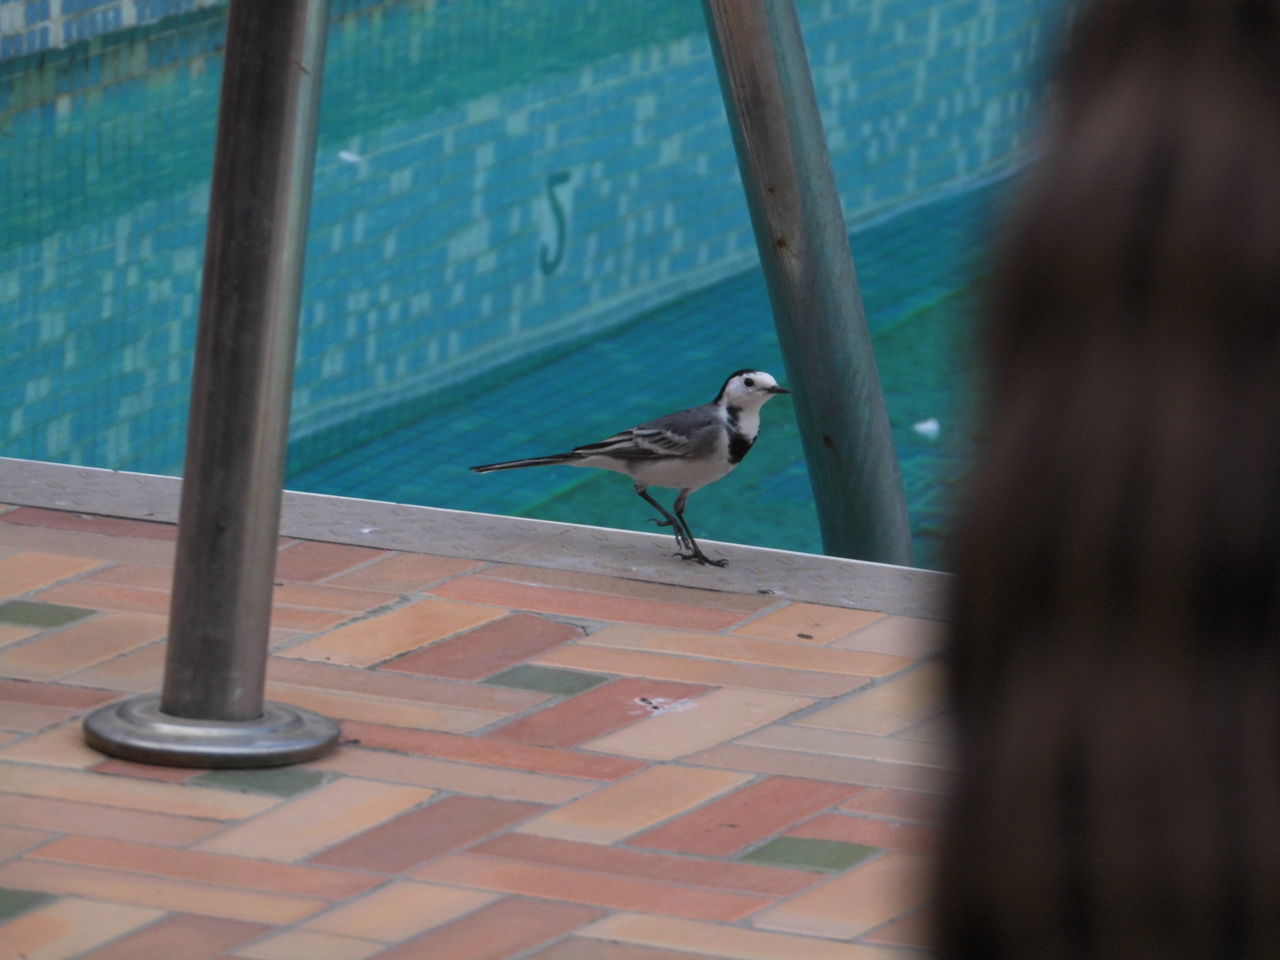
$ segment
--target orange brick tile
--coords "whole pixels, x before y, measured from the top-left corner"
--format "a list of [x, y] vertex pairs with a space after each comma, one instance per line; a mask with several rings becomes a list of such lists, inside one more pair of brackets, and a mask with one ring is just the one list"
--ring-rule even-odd
[[644, 946], [571, 937], [536, 953], [530, 960], [705, 960], [706, 954], [696, 955], [688, 952], [653, 948]]
[[841, 757], [779, 749], [756, 747], [734, 743], [714, 747], [686, 758], [689, 762], [710, 767], [824, 780], [873, 787], [886, 787], [930, 793], [939, 792], [946, 788], [947, 778], [944, 771], [934, 768], [859, 758]]
[[324, 900], [257, 891], [246, 891], [199, 882], [171, 880], [115, 871], [29, 860], [17, 860], [0, 865], [0, 885], [166, 910], [179, 910], [203, 915], [270, 924], [293, 923], [316, 912], [326, 904]]
[[310, 768], [399, 783], [421, 785], [448, 791], [544, 804], [560, 804], [576, 798], [593, 789], [596, 785], [589, 781], [512, 770], [359, 748], [343, 747], [326, 757], [308, 764]]
[[348, 571], [371, 560], [387, 556], [387, 551], [357, 546], [315, 541], [297, 541], [285, 544], [278, 552], [275, 573], [276, 580], [313, 582], [323, 580]]
[[184, 783], [206, 772], [198, 768], [172, 767], [137, 763], [117, 758], [103, 759], [103, 754], [97, 754], [98, 763], [91, 768], [97, 773], [174, 783]]
[[917, 854], [930, 854], [936, 849], [937, 831], [934, 827], [917, 824], [909, 824], [867, 817], [830, 814], [797, 825], [786, 832], [790, 836], [834, 840]]
[[34, 526], [7, 525], [0, 521], [0, 532], [7, 547], [34, 551], [96, 558], [106, 561], [128, 561], [159, 564], [173, 563], [174, 542], [107, 535]]
[[23, 644], [0, 651], [0, 675], [17, 678], [43, 680], [55, 679], [164, 638], [167, 628], [167, 619], [162, 615], [136, 613], [108, 613], [81, 621]]
[[619, 876], [607, 876], [594, 872], [468, 855], [446, 857], [413, 872], [417, 879], [602, 907], [725, 922], [735, 921], [771, 903], [771, 899], [745, 894], [701, 889]]
[[173, 573], [171, 565], [146, 564], [125, 562], [110, 564], [84, 578], [92, 581], [168, 592], [171, 588]]
[[484, 726], [502, 718], [503, 714], [452, 707], [438, 707], [401, 699], [354, 694], [274, 683], [268, 683], [265, 690], [268, 698], [311, 710], [336, 718], [435, 730], [461, 732]]
[[839, 696], [868, 683], [866, 678], [810, 671], [788, 670], [622, 649], [576, 645], [554, 649], [533, 659], [534, 664], [617, 675], [634, 676], [724, 687], [734, 687], [823, 698]]
[[69, 684], [81, 684], [91, 687], [101, 687], [113, 690], [132, 693], [149, 692], [159, 688], [162, 680], [166, 646], [162, 643], [154, 643], [119, 656], [68, 674], [60, 679]]
[[273, 929], [265, 924], [180, 913], [168, 916], [151, 925], [82, 956], [76, 960], [171, 960], [212, 960], [226, 952]]
[[379, 956], [377, 960], [424, 960], [428, 958], [447, 958], [451, 960], [497, 960], [521, 954], [601, 917], [601, 910], [578, 905], [514, 898], [496, 902], [420, 936]]
[[273, 589], [273, 600], [276, 604], [292, 606], [351, 612], [362, 612], [371, 610], [396, 600], [399, 594], [325, 584], [280, 582]]
[[383, 949], [385, 944], [340, 935], [301, 930], [290, 930], [235, 952], [235, 957], [247, 960], [297, 960], [304, 957], [308, 960], [364, 960]]
[[757, 927], [816, 937], [850, 939], [922, 905], [928, 893], [930, 858], [904, 853], [890, 852], [864, 863], [818, 887], [800, 894], [784, 903], [756, 915], [751, 922]]
[[470, 853], [619, 876], [660, 881], [727, 891], [756, 894], [772, 898], [787, 896], [812, 886], [820, 877], [811, 872], [779, 867], [651, 852], [630, 847], [617, 847], [509, 832], [472, 847]]
[[932, 656], [941, 650], [946, 638], [947, 624], [939, 621], [898, 616], [889, 616], [875, 622], [832, 644], [839, 648], [915, 658]]
[[685, 604], [518, 583], [471, 575], [450, 580], [431, 590], [437, 596], [516, 609], [605, 620], [697, 629], [718, 630], [731, 626], [744, 618], [741, 613]]
[[304, 929], [393, 943], [432, 929], [494, 902], [498, 895], [475, 890], [410, 881], [395, 881], [360, 898], [340, 905], [305, 922]]
[[727, 857], [847, 798], [858, 791], [858, 787], [796, 778], [770, 777], [634, 837], [628, 842], [633, 845], [715, 857]]
[[739, 626], [734, 632], [740, 635], [811, 645], [827, 644], [882, 618], [883, 614], [873, 611], [856, 610], [801, 602], [794, 602]]
[[300, 859], [403, 813], [423, 803], [434, 795], [434, 791], [416, 787], [348, 778], [333, 781], [198, 844], [196, 848], [204, 851], [270, 860], [291, 861]]
[[161, 910], [72, 898], [63, 898], [12, 919], [4, 925], [4, 955], [8, 958], [32, 958], [36, 960], [62, 960], [76, 956], [154, 922], [163, 915]]
[[169, 592], [102, 583], [88, 580], [66, 582], [41, 591], [34, 596], [38, 601], [63, 604], [94, 609], [128, 611], [166, 615], [169, 611]]
[[879, 815], [896, 819], [929, 823], [940, 823], [946, 801], [940, 795], [881, 788], [866, 791], [841, 804], [840, 809], [855, 812]]
[[865, 734], [779, 724], [749, 734], [739, 739], [740, 745], [790, 750], [832, 757], [846, 757], [935, 768], [947, 768], [951, 761], [951, 751], [944, 746], [938, 744]]
[[40, 767], [0, 762], [0, 791], [53, 800], [66, 800], [87, 804], [126, 808], [134, 810], [213, 820], [233, 820], [261, 813], [280, 802], [275, 798], [200, 787], [143, 781], [82, 771]]
[[29, 732], [38, 731], [61, 723], [73, 716], [75, 711], [62, 707], [0, 700], [0, 729]]
[[749, 733], [812, 704], [811, 699], [784, 694], [728, 689], [712, 691], [692, 700], [657, 711], [637, 724], [583, 744], [584, 749], [654, 760], [671, 760]]
[[98, 690], [89, 690], [62, 684], [0, 678], [0, 699], [27, 704], [37, 704], [83, 710], [98, 706], [119, 698], [115, 693]]
[[476, 685], [429, 677], [392, 672], [384, 669], [375, 670], [357, 669], [312, 661], [273, 657], [268, 662], [268, 680], [289, 685], [408, 700], [437, 705], [510, 714], [523, 711], [550, 698], [547, 694], [492, 685]]
[[0, 648], [13, 644], [42, 632], [40, 628], [4, 623], [0, 623]]
[[381, 882], [381, 878], [365, 874], [325, 869], [321, 867], [269, 862], [260, 859], [170, 848], [126, 841], [85, 837], [66, 837], [41, 848], [33, 859], [147, 874], [174, 879], [192, 880], [308, 897], [342, 899], [362, 893]]
[[502, 612], [489, 607], [433, 598], [428, 598], [380, 615], [361, 620], [280, 652], [284, 656], [352, 666], [369, 666], [461, 631], [473, 628], [502, 616]]
[[893, 948], [868, 946], [729, 926], [713, 923], [632, 913], [617, 913], [577, 930], [577, 936], [649, 946], [662, 949], [681, 949], [721, 960], [908, 960], [911, 956]]
[[580, 628], [530, 614], [514, 614], [485, 624], [461, 634], [434, 643], [383, 664], [385, 669], [459, 679], [473, 680], [489, 676], [545, 651], [583, 636]]
[[1, 794], [0, 799], [0, 822], [54, 832], [121, 839], [146, 838], [149, 843], [181, 847], [198, 842], [224, 827], [220, 821], [201, 819], [35, 796]]
[[417, 809], [352, 837], [310, 858], [310, 863], [392, 873], [402, 873], [437, 856], [468, 846], [496, 832], [510, 827], [546, 809], [543, 805], [507, 801], [484, 797], [453, 796]]
[[86, 769], [101, 762], [103, 756], [85, 744], [80, 724], [72, 721], [23, 739], [0, 750], [0, 760], [81, 769]]
[[894, 673], [911, 665], [912, 661], [904, 658], [737, 636], [672, 632], [627, 625], [608, 627], [585, 638], [586, 644], [714, 659], [761, 666], [871, 677], [876, 677]]
[[896, 733], [937, 714], [944, 709], [944, 668], [939, 663], [925, 663], [916, 669], [896, 676], [823, 709], [814, 712], [796, 723], [801, 725], [860, 733], [886, 735]]
[[519, 565], [500, 564], [485, 569], [482, 576], [520, 583], [565, 588], [618, 596], [708, 607], [748, 614], [756, 613], [777, 602], [774, 598], [756, 595], [730, 593], [574, 571]]
[[67, 511], [28, 507], [21, 507], [3, 514], [3, 523], [77, 532], [98, 534], [107, 536], [169, 541], [176, 539], [177, 529], [175, 524], [75, 513]]
[[576, 751], [532, 746], [486, 736], [464, 736], [353, 721], [343, 725], [344, 736], [370, 749], [389, 750], [443, 759], [596, 780], [614, 780], [633, 773], [643, 766], [642, 762], [623, 758], [596, 755]]
[[19, 855], [53, 838], [54, 834], [47, 831], [11, 826], [0, 825], [0, 860], [5, 860]]
[[657, 765], [628, 779], [611, 784], [577, 800], [540, 816], [518, 828], [519, 832], [562, 839], [598, 843], [613, 843], [734, 789], [751, 779], [745, 775], [722, 771]]
[[101, 561], [95, 558], [71, 556], [60, 554], [32, 552], [21, 552], [16, 554], [0, 557], [0, 597], [15, 597], [55, 583], [60, 580], [81, 574], [100, 565]]
[[404, 553], [392, 553], [350, 572], [331, 577], [326, 582], [331, 584], [391, 593], [398, 595], [420, 591], [441, 580], [478, 568], [484, 564], [472, 560], [424, 554]]
[[304, 633], [313, 633], [330, 629], [351, 618], [352, 614], [348, 612], [289, 606], [273, 603], [270, 621], [272, 627]]
[[899, 920], [893, 921], [873, 930], [864, 936], [865, 942], [927, 949], [933, 946], [933, 917], [927, 907]]
[[692, 699], [707, 692], [708, 687], [636, 678], [625, 678], [595, 687], [550, 707], [525, 716], [491, 731], [491, 737], [547, 747], [570, 747], [650, 718], [653, 712], [652, 704], [668, 704]]

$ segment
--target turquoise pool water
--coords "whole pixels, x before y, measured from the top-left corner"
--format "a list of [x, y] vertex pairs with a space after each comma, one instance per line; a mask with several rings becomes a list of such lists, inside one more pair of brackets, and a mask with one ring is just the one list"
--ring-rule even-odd
[[[356, 496], [649, 529], [646, 509], [620, 476], [561, 468], [475, 477], [467, 465], [571, 446], [712, 396], [728, 372], [747, 365], [782, 370], [699, 5], [685, 0], [332, 0], [291, 424], [290, 487]], [[180, 472], [198, 307], [225, 7], [113, 0], [93, 16], [94, 39], [25, 53], [28, 43], [84, 34], [27, 22], [22, 40], [0, 44], [0, 314], [0, 455], [154, 473]], [[797, 0], [904, 472], [920, 564], [937, 564], [939, 532], [964, 456], [966, 294], [996, 182], [1019, 164], [1043, 35], [1051, 28], [1058, 0]], [[692, 499], [689, 518], [698, 536], [818, 551], [817, 528], [789, 403], [770, 403], [761, 441], [737, 472]], [[25, 20], [71, 16], [66, 5], [25, 4]], [[141, 13], [162, 19], [145, 27], [118, 29]], [[913, 427], [937, 420], [937, 436]]]
[[[556, 354], [510, 365], [436, 400], [408, 423], [289, 476], [291, 489], [652, 531], [651, 510], [635, 495], [627, 478], [601, 471], [551, 467], [478, 476], [465, 470], [469, 465], [569, 449], [673, 409], [710, 400], [729, 371], [754, 365], [782, 375], [782, 365], [762, 274], [757, 268], [645, 313], [622, 328]], [[854, 234], [852, 240], [900, 465], [911, 519], [914, 563], [939, 568], [952, 499], [963, 478], [971, 435], [972, 372], [969, 357], [973, 316], [971, 281], [981, 262], [993, 209], [1001, 191], [998, 185], [941, 200]], [[687, 516], [698, 537], [810, 552], [823, 552], [798, 430], [790, 404], [784, 397], [765, 406], [761, 439], [732, 475], [691, 497]]]

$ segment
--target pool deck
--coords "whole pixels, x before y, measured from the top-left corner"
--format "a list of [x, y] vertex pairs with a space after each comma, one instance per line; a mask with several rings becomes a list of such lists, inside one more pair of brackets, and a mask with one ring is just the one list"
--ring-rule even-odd
[[949, 755], [937, 664], [945, 575], [709, 542], [706, 552], [730, 558], [726, 570], [693, 567], [672, 558], [670, 537], [287, 493], [277, 569], [267, 696], [341, 719], [342, 745], [325, 759], [282, 769], [219, 772], [145, 766], [107, 758], [83, 744], [80, 723], [89, 709], [160, 686], [178, 482], [167, 479], [0, 459], [0, 824], [0, 960], [429, 960], [887, 960], [925, 957], [928, 866]]

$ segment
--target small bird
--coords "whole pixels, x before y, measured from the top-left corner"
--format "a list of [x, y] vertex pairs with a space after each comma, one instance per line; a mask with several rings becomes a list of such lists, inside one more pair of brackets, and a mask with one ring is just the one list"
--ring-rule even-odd
[[[569, 452], [470, 467], [476, 473], [557, 464], [608, 469], [632, 477], [637, 494], [661, 514], [658, 526], [672, 526], [680, 558], [722, 567], [727, 561], [709, 559], [697, 544], [683, 515], [689, 494], [728, 474], [750, 450], [758, 435], [760, 408], [773, 396], [789, 393], [769, 373], [744, 368], [728, 377], [713, 402], [663, 416], [597, 442], [574, 448]], [[647, 492], [650, 486], [678, 489], [673, 515]]]

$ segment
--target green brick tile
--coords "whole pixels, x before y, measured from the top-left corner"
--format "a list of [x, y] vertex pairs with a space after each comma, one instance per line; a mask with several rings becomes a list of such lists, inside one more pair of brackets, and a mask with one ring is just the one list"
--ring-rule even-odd
[[309, 790], [321, 783], [325, 776], [322, 772], [304, 769], [282, 768], [262, 769], [236, 769], [212, 770], [193, 778], [190, 782], [212, 787], [285, 797], [292, 796]]
[[879, 848], [841, 841], [796, 837], [779, 837], [744, 855], [741, 860], [758, 863], [830, 872], [836, 872], [849, 868], [877, 852]]
[[56, 899], [54, 895], [42, 892], [4, 887], [0, 887], [0, 922], [6, 921], [22, 913]]
[[581, 672], [527, 665], [521, 665], [505, 671], [483, 681], [483, 683], [505, 686], [558, 695], [569, 696], [579, 693], [605, 682], [608, 678], [604, 676]]
[[91, 615], [97, 611], [88, 609], [56, 604], [31, 601], [14, 600], [0, 605], [0, 621], [43, 628], [48, 628], [62, 626]]

